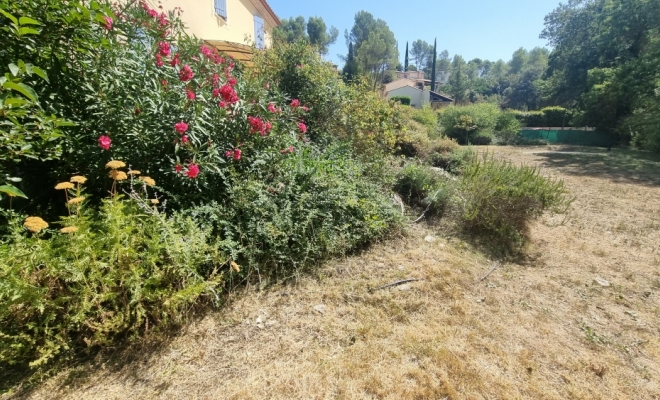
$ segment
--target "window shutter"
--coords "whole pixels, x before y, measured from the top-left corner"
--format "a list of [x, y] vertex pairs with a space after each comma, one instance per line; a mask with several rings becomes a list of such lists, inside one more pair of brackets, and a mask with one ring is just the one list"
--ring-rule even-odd
[[227, 19], [227, 13], [226, 0], [214, 0], [215, 13], [219, 16], [224, 17], [222, 18]]
[[261, 49], [265, 48], [265, 38], [264, 21], [261, 17], [255, 15], [254, 18], [255, 43], [256, 47]]

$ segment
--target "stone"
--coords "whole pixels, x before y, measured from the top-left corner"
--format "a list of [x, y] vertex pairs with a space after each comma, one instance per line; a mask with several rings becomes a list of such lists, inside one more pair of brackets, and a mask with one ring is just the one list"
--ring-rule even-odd
[[598, 277], [597, 276], [594, 280], [595, 282], [601, 286], [606, 287], [611, 287], [610, 282], [602, 278]]
[[313, 307], [315, 311], [316, 311], [321, 314], [323, 314], [326, 312], [327, 308], [327, 306], [323, 304], [318, 304]]
[[429, 235], [425, 237], [424, 240], [429, 243], [433, 243], [433, 242], [437, 241], [437, 238], [431, 235]]

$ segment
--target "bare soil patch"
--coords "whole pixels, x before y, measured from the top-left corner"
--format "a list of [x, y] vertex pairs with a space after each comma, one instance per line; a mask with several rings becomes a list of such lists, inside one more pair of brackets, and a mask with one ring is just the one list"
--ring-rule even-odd
[[[62, 373], [24, 396], [35, 399], [226, 399], [523, 399], [660, 399], [660, 163], [651, 156], [613, 149], [609, 152], [584, 148], [541, 147], [537, 148], [488, 148], [513, 162], [543, 165], [545, 173], [562, 178], [576, 199], [567, 216], [547, 216], [534, 224], [528, 259], [518, 263], [501, 263], [485, 280], [478, 282], [494, 264], [469, 244], [446, 235], [433, 226], [414, 226], [407, 235], [379, 244], [361, 254], [324, 265], [315, 276], [303, 276], [294, 284], [272, 286], [265, 290], [248, 289], [234, 295], [229, 306], [190, 325], [182, 334], [155, 349], [134, 349], [115, 358], [99, 357], [96, 361]], [[373, 288], [407, 278], [421, 280], [378, 290]]]

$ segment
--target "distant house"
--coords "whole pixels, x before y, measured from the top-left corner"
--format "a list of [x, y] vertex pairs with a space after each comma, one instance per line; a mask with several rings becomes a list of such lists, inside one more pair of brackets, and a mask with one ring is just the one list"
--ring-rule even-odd
[[[421, 76], [415, 72], [414, 79], [404, 78], [389, 83], [384, 86], [382, 94], [385, 98], [391, 98], [395, 96], [407, 96], [411, 98], [411, 107], [417, 108], [421, 108], [425, 105], [428, 104], [435, 108], [445, 107], [454, 103], [454, 100], [449, 97], [439, 93], [430, 91], [423, 86], [423, 82], [420, 82], [418, 76]], [[406, 76], [403, 71], [400, 76]], [[408, 74], [412, 73], [408, 70]], [[423, 72], [420, 71], [422, 75], [423, 78]]]
[[[188, 33], [205, 41], [219, 50], [233, 56], [237, 59], [250, 63], [253, 48], [245, 43], [246, 39], [258, 48], [264, 48], [270, 46], [272, 42], [272, 29], [282, 24], [279, 19], [266, 0], [159, 0], [165, 10], [173, 9], [179, 6], [183, 11], [181, 18], [185, 25]], [[156, 0], [151, 0], [152, 4]]]

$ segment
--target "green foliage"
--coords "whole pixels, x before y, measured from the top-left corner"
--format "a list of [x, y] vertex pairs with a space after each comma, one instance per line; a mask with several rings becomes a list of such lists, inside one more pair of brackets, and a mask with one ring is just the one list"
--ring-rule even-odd
[[409, 106], [411, 104], [412, 98], [409, 96], [393, 96], [389, 99], [396, 102], [398, 102], [403, 105]]
[[230, 189], [231, 203], [212, 203], [192, 209], [188, 213], [202, 224], [211, 226], [224, 240], [221, 246], [222, 251], [246, 266], [245, 274], [256, 273], [267, 275], [287, 275], [304, 268], [318, 265], [318, 261], [330, 256], [344, 254], [357, 246], [367, 243], [380, 237], [398, 223], [400, 216], [381, 186], [363, 179], [371, 166], [352, 160], [347, 149], [339, 146], [332, 146], [321, 153], [310, 149], [289, 157], [278, 174], [266, 180], [250, 179], [238, 182]]
[[274, 28], [272, 33], [275, 41], [290, 43], [294, 43], [301, 40], [305, 41], [316, 47], [320, 54], [327, 54], [328, 48], [331, 44], [335, 43], [339, 33], [337, 29], [333, 26], [328, 29], [324, 21], [321, 17], [310, 17], [307, 23], [302, 15], [297, 18], [281, 19], [281, 25]]
[[[220, 254], [209, 231], [198, 228], [191, 219], [176, 215], [169, 217], [157, 210], [145, 197], [146, 187], [127, 198], [117, 195], [105, 200], [97, 212], [81, 202], [69, 206], [70, 215], [55, 223], [63, 227], [63, 232], [25, 223], [14, 213], [9, 216], [11, 233], [0, 241], [0, 374], [7, 376], [12, 369], [25, 366], [40, 367], [61, 356], [71, 356], [82, 350], [108, 345], [127, 336], [134, 337], [148, 330], [181, 322], [188, 308], [202, 296], [214, 295], [222, 277], [220, 270], [229, 260]], [[84, 194], [79, 186], [68, 193], [80, 199]]]
[[466, 163], [467, 163], [474, 157], [475, 153], [470, 147], [453, 147], [449, 151], [435, 152], [431, 153], [427, 160], [430, 165], [441, 168], [449, 172], [456, 174], [460, 173]]
[[467, 230], [487, 236], [505, 249], [514, 250], [525, 243], [529, 230], [529, 223], [546, 211], [561, 213], [566, 211], [572, 200], [567, 197], [567, 191], [562, 181], [558, 181], [543, 176], [538, 168], [524, 165], [518, 166], [485, 154], [481, 160], [475, 156], [464, 167], [460, 176], [459, 189], [462, 223]]
[[438, 122], [438, 113], [428, 105], [426, 105], [421, 109], [411, 109], [411, 118], [415, 121], [424, 126], [427, 130], [429, 137], [433, 137], [437, 136]]
[[427, 213], [432, 214], [437, 214], [442, 213], [448, 203], [451, 193], [450, 185], [439, 173], [427, 165], [416, 161], [409, 163], [398, 173], [394, 189], [399, 194], [400, 194], [405, 202], [413, 206], [428, 207]]
[[439, 115], [439, 124], [443, 134], [451, 138], [455, 139], [461, 144], [473, 143], [474, 144], [489, 144], [496, 130], [499, 118], [502, 112], [497, 105], [486, 103], [480, 103], [466, 106], [455, 106], [446, 108], [441, 111]]
[[498, 117], [495, 128], [495, 134], [498, 140], [506, 142], [520, 133], [522, 125], [516, 117], [516, 113], [509, 111], [502, 111]]

